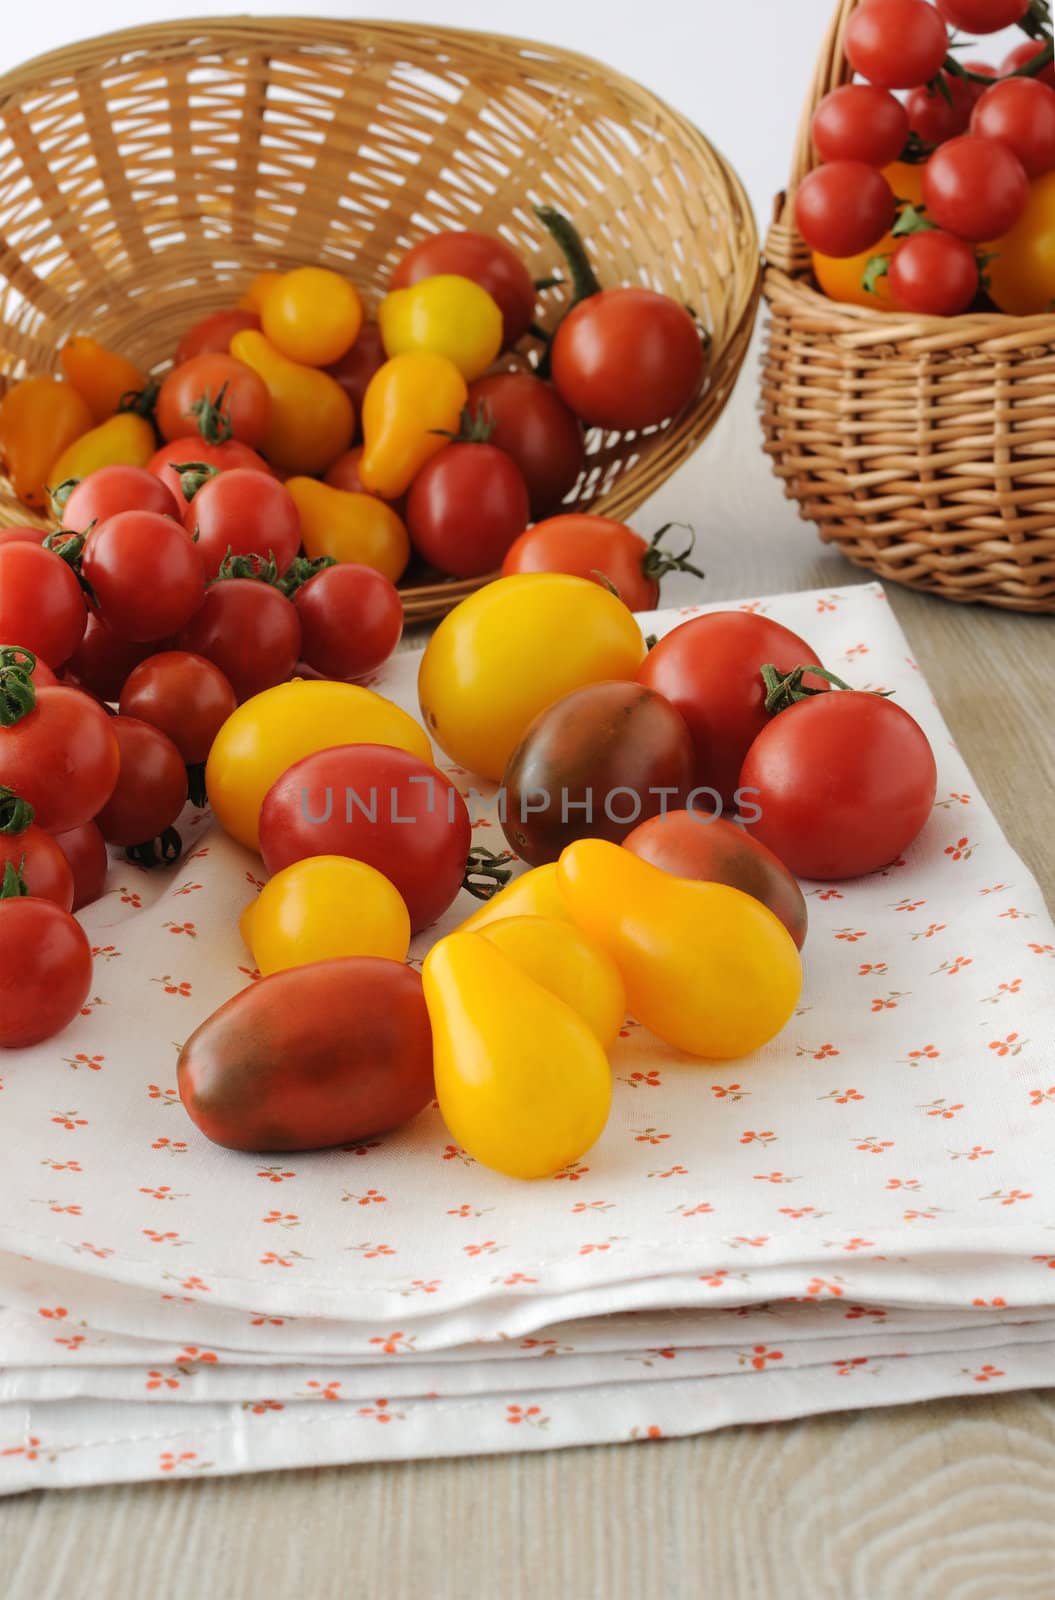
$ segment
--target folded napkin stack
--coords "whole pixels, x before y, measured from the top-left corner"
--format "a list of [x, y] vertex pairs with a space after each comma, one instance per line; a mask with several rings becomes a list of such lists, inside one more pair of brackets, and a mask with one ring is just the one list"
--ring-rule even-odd
[[[548, 1180], [524, 1184], [486, 1171], [455, 1145], [433, 1107], [397, 1133], [339, 1150], [289, 1157], [239, 1155], [210, 1145], [186, 1117], [174, 1088], [177, 1048], [200, 1021], [252, 977], [236, 923], [261, 864], [194, 813], [187, 855], [161, 876], [114, 863], [108, 895], [82, 914], [96, 952], [95, 985], [84, 1016], [59, 1038], [3, 1060], [0, 1100], [0, 1490], [654, 1438], [739, 1423], [1047, 1382], [1055, 1368], [1055, 1052], [1055, 933], [1036, 884], [1011, 850], [956, 752], [877, 585], [743, 602], [803, 634], [831, 669], [862, 687], [890, 689], [930, 735], [940, 772], [935, 812], [905, 860], [863, 881], [805, 885], [810, 913], [802, 1004], [783, 1034], [749, 1059], [718, 1064], [691, 1061], [629, 1022], [612, 1056], [616, 1095], [607, 1131], [579, 1163]], [[415, 714], [416, 655], [396, 656], [377, 687]], [[415, 959], [472, 908], [465, 895], [411, 950]], [[660, 635], [703, 607], [642, 619]], [[501, 831], [485, 809], [476, 838], [500, 849]]]

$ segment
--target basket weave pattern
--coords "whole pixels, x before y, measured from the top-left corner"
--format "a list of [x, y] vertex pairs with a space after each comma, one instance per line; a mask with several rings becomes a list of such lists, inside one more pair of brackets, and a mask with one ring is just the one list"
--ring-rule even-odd
[[1055, 318], [980, 313], [945, 319], [913, 316], [833, 303], [810, 284], [810, 253], [793, 225], [794, 189], [814, 164], [808, 125], [819, 100], [852, 77], [843, 52], [845, 26], [858, 0], [838, 0], [797, 137], [789, 192], [777, 198], [774, 221], [767, 237], [764, 291], [771, 310], [762, 371], [762, 425], [775, 472], [825, 541], [837, 543], [850, 560], [890, 580], [959, 600], [1030, 612], [1055, 612]]
[[[576, 220], [604, 283], [641, 283], [690, 303], [710, 337], [707, 379], [696, 401], [673, 423], [637, 436], [594, 432], [573, 505], [624, 518], [652, 492], [709, 432], [731, 390], [749, 339], [758, 294], [758, 247], [750, 207], [734, 173], [693, 126], [648, 92], [586, 58], [512, 39], [434, 28], [321, 20], [232, 18], [183, 21], [105, 36], [35, 60], [0, 79], [0, 367], [4, 383], [56, 370], [56, 348], [72, 333], [89, 333], [148, 369], [160, 372], [187, 324], [234, 301], [257, 271], [315, 262], [347, 272], [374, 302], [405, 249], [433, 231], [466, 227], [503, 234], [541, 278], [561, 265], [532, 210], [533, 203], [553, 204]], [[407, 589], [407, 614], [434, 617], [478, 585], [476, 580]], [[33, 520], [0, 479], [0, 524]], [[562, 286], [540, 296], [540, 322], [552, 327], [568, 293]]]

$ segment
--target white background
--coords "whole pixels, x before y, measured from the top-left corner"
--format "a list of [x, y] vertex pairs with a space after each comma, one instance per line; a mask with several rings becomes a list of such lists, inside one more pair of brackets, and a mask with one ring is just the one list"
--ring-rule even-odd
[[[415, 20], [529, 37], [587, 53], [645, 84], [695, 121], [736, 168], [750, 195], [763, 238], [774, 195], [786, 183], [792, 140], [835, 0], [536, 0], [517, 7], [486, 0], [367, 0], [367, 16], [385, 20]], [[663, 584], [663, 600], [673, 604], [834, 585], [866, 576], [820, 544], [785, 501], [769, 471], [755, 417], [757, 340], [736, 392], [718, 426], [694, 457], [630, 520], [645, 534], [668, 520], [690, 522], [698, 534], [697, 558], [708, 574], [705, 591], [689, 576], [670, 576]], [[236, 0], [50, 0], [1, 0], [0, 61], [4, 68], [91, 34], [184, 16], [226, 15], [240, 10]], [[348, 0], [306, 0], [305, 14], [350, 16]], [[1013, 31], [969, 55], [998, 61], [1022, 35]], [[295, 0], [253, 0], [253, 14], [291, 14]]]

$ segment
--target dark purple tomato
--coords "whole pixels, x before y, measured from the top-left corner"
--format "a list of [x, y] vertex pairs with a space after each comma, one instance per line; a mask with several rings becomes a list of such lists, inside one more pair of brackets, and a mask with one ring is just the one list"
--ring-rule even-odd
[[694, 755], [691, 735], [683, 716], [658, 693], [639, 684], [619, 681], [587, 685], [564, 697], [535, 719], [511, 757], [503, 779], [507, 812], [502, 827], [515, 853], [534, 866], [555, 861], [567, 845], [583, 837], [596, 837], [619, 843], [642, 821], [666, 809], [683, 807], [692, 786]]

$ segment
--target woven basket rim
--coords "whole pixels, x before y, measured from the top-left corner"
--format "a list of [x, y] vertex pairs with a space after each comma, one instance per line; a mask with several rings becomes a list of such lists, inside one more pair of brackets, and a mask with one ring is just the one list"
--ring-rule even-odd
[[[996, 311], [968, 312], [953, 316], [915, 315], [833, 300], [809, 282], [807, 277], [790, 273], [772, 263], [763, 254], [763, 288], [768, 300], [775, 288], [787, 299], [797, 299], [816, 321], [824, 323], [825, 331], [861, 334], [867, 329], [874, 334], [876, 343], [945, 336], [942, 342], [987, 342], [1005, 335], [1017, 344], [1055, 343], [1055, 312], [1021, 316]], [[1026, 336], [1033, 333], [1044, 336], [1032, 340]]]

